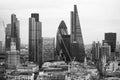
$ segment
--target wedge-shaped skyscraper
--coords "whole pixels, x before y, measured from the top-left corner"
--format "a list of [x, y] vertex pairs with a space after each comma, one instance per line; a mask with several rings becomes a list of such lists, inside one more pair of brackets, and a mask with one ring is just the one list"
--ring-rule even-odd
[[85, 54], [85, 52], [83, 40], [81, 29], [79, 18], [78, 14], [77, 7], [78, 6], [74, 5], [74, 11], [71, 12], [71, 39], [70, 37], [71, 41], [71, 47], [70, 51], [71, 49], [72, 58], [76, 60], [76, 61], [83, 62], [84, 62]]

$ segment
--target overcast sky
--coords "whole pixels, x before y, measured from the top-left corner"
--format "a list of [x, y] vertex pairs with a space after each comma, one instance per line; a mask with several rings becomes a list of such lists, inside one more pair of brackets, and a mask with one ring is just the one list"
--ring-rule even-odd
[[14, 13], [18, 16], [17, 17], [20, 21], [20, 30], [21, 42], [24, 43], [28, 43], [28, 21], [31, 14], [32, 13], [39, 13], [39, 19], [42, 23], [42, 36], [45, 37], [55, 37], [56, 35], [57, 29], [59, 25], [61, 20], [64, 20], [68, 28], [69, 33], [70, 31], [70, 11], [74, 10], [73, 9], [73, 5], [76, 4], [78, 9], [80, 21], [83, 37], [84, 43], [87, 44], [92, 43], [92, 41], [100, 41], [104, 39], [104, 33], [107, 32], [116, 32], [117, 34], [117, 40], [120, 41], [120, 0], [0, 0], [0, 32], [1, 30], [0, 37], [1, 37], [0, 40], [5, 40], [3, 39], [4, 35], [4, 30], [2, 22], [4, 19], [4, 23], [6, 24], [10, 23], [11, 18], [11, 14]]

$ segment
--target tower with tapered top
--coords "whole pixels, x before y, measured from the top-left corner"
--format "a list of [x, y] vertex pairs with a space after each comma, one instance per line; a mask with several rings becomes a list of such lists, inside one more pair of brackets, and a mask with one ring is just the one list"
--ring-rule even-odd
[[78, 6], [74, 5], [74, 11], [71, 12], [71, 32], [70, 43], [71, 41], [70, 49], [71, 47], [70, 51], [71, 49], [72, 58], [76, 60], [76, 61], [83, 62], [84, 62], [85, 54], [85, 50], [83, 40], [81, 29], [79, 18], [78, 14], [77, 7]]

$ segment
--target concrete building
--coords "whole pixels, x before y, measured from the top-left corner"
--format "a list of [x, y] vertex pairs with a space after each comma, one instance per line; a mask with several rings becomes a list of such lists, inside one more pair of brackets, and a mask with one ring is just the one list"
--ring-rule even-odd
[[16, 69], [20, 64], [20, 57], [19, 52], [20, 51], [16, 50], [16, 43], [12, 41], [11, 43], [11, 47], [10, 51], [7, 51], [7, 69]]
[[55, 48], [55, 38], [51, 38], [45, 37], [47, 38], [43, 38], [43, 42], [42, 53], [42, 60], [43, 62], [47, 61], [54, 60], [54, 56]]
[[34, 73], [39, 71], [39, 65], [33, 63], [27, 62], [29, 63], [21, 64], [17, 69], [17, 71], [20, 72], [29, 72]]
[[32, 61], [39, 64], [41, 67], [42, 63], [42, 24], [39, 20], [39, 14], [37, 13], [32, 13], [31, 16], [31, 18], [29, 18], [29, 61]]
[[5, 80], [34, 80], [34, 73], [28, 72], [21, 72], [15, 71], [7, 75], [7, 79]]

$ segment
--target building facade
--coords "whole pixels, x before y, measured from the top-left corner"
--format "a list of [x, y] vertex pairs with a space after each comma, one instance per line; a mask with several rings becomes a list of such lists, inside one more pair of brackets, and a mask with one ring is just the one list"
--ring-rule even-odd
[[59, 55], [60, 60], [70, 61], [71, 60], [70, 47], [70, 35], [68, 35], [67, 27], [64, 21], [62, 20], [58, 28], [57, 34], [56, 37], [56, 50], [58, 57]]
[[104, 43], [101, 47], [101, 60], [104, 64], [109, 61], [111, 56], [110, 57], [111, 51], [111, 47], [106, 43]]
[[20, 64], [20, 55], [18, 50], [16, 50], [16, 44], [13, 40], [11, 43], [11, 45], [10, 49], [11, 47], [10, 51], [7, 51], [7, 69], [16, 69]]
[[7, 26], [5, 32], [5, 49], [6, 51], [10, 50], [11, 38], [11, 24], [7, 24]]
[[32, 13], [31, 16], [31, 18], [29, 18], [29, 61], [32, 61], [39, 64], [41, 67], [42, 61], [42, 24], [39, 20], [39, 14], [37, 13]]
[[71, 12], [71, 46], [70, 44], [71, 49], [69, 50], [71, 50], [72, 58], [76, 60], [77, 61], [84, 62], [85, 54], [85, 52], [83, 40], [81, 29], [79, 18], [78, 14], [77, 7], [78, 6], [74, 5], [74, 11]]
[[116, 46], [116, 33], [105, 33], [105, 40], [108, 44], [109, 45], [111, 46], [111, 52], [115, 52]]
[[43, 62], [47, 61], [54, 60], [54, 56], [55, 48], [55, 38], [51, 38], [45, 37], [44, 39], [43, 37], [43, 41], [42, 54], [42, 60]]

